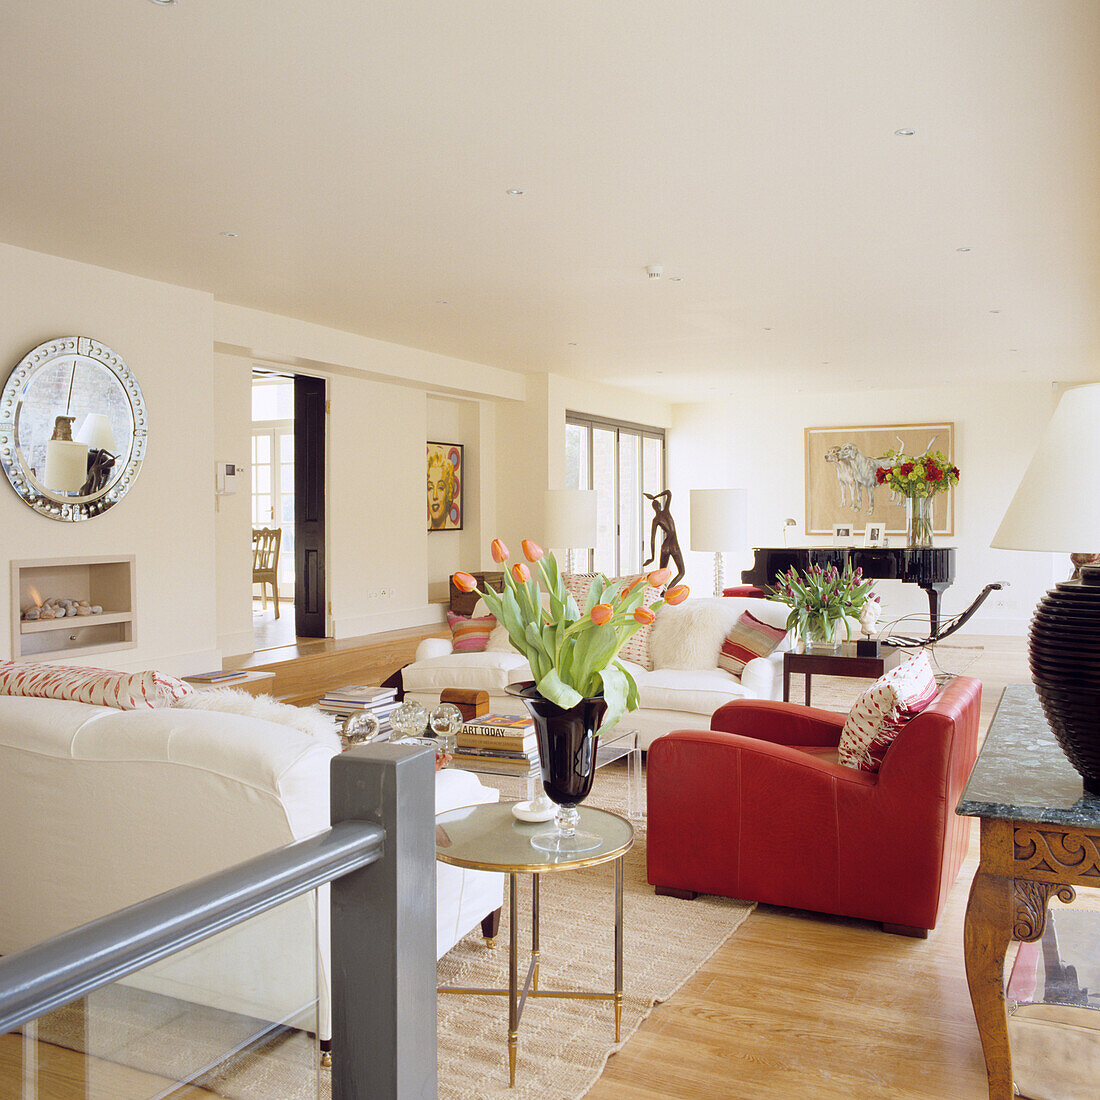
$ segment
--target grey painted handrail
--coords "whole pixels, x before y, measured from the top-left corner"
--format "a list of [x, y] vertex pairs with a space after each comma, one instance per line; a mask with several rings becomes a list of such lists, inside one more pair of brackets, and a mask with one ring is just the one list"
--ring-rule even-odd
[[316, 836], [293, 843], [136, 904], [0, 960], [0, 1035], [206, 938], [343, 875], [377, 861], [382, 855], [385, 829], [377, 823], [345, 820]]

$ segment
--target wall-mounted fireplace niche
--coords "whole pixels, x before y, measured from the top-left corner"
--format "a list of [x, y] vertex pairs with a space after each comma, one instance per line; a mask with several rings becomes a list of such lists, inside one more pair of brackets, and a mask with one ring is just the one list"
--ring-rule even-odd
[[[88, 557], [21, 560], [11, 562], [12, 592], [12, 659], [56, 660], [66, 657], [134, 647], [135, 591], [134, 557]], [[92, 605], [102, 606], [102, 613], [89, 616], [73, 616], [44, 621], [26, 621], [21, 618], [22, 609], [51, 598], [86, 600]]]

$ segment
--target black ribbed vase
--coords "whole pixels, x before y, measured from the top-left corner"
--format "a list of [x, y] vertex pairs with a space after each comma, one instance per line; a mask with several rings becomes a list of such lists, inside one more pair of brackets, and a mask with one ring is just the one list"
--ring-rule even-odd
[[541, 849], [560, 852], [575, 852], [598, 846], [600, 838], [577, 832], [577, 807], [590, 793], [595, 776], [599, 729], [608, 706], [602, 696], [583, 699], [572, 708], [563, 708], [540, 695], [531, 681], [506, 687], [507, 692], [520, 698], [534, 721], [538, 745], [542, 782], [548, 797], [560, 807], [554, 831], [534, 837], [532, 842]]
[[1067, 758], [1082, 777], [1087, 790], [1100, 795], [1100, 565], [1086, 565], [1081, 568], [1081, 579], [1060, 582], [1039, 602], [1032, 620], [1029, 641], [1029, 660], [1032, 676], [1048, 722]]

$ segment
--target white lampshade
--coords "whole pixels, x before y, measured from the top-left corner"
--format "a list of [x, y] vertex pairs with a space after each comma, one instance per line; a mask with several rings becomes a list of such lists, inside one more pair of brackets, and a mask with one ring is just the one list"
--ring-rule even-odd
[[1100, 553], [1100, 510], [1096, 504], [1096, 489], [1091, 472], [1100, 449], [1100, 383], [1071, 388], [1063, 394], [991, 544], [994, 548], [1073, 553]]
[[544, 543], [547, 548], [568, 549], [592, 549], [597, 543], [597, 490], [566, 490], [546, 490], [544, 508]]
[[86, 416], [78, 431], [73, 436], [74, 440], [86, 444], [91, 450], [103, 450], [113, 454], [116, 449], [116, 443], [107, 415], [91, 413]]
[[743, 489], [692, 489], [690, 495], [690, 549], [694, 551], [723, 552], [747, 548], [747, 491]]

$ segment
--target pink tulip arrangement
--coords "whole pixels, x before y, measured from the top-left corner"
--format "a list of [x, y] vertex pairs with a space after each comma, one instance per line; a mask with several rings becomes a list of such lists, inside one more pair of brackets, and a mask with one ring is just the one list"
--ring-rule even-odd
[[[679, 604], [690, 594], [686, 585], [677, 585], [649, 608], [642, 606], [646, 584], [659, 588], [667, 584], [672, 572], [664, 567], [621, 587], [601, 575], [593, 581], [583, 610], [567, 591], [553, 554], [545, 552], [529, 538], [521, 543], [526, 562], [517, 562], [504, 571], [504, 589], [500, 594], [489, 588], [479, 589], [472, 574], [461, 572], [453, 574], [454, 585], [464, 592], [478, 592], [498, 621], [504, 624], [514, 647], [528, 659], [539, 695], [567, 710], [585, 698], [602, 695], [608, 707], [601, 728], [605, 730], [638, 705], [638, 689], [630, 673], [617, 658], [622, 646], [638, 630], [654, 621], [654, 611], [664, 603]], [[510, 556], [507, 548], [498, 538], [491, 543], [492, 560], [503, 566]], [[538, 577], [533, 576], [530, 566], [537, 566]]]

